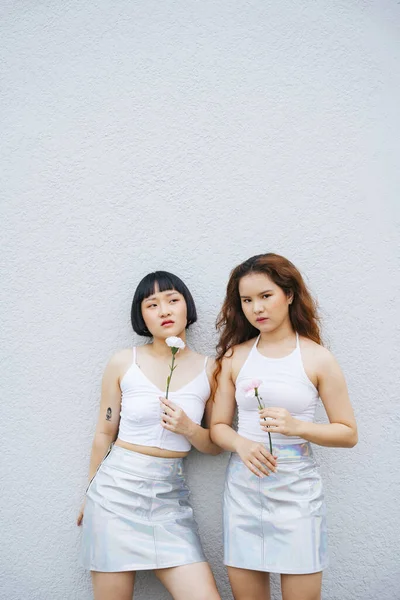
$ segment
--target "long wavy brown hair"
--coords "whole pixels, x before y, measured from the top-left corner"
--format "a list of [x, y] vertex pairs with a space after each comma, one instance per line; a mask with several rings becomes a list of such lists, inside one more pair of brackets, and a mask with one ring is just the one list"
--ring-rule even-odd
[[295, 266], [285, 257], [272, 253], [253, 256], [233, 269], [228, 282], [226, 296], [216, 324], [216, 328], [220, 335], [217, 347], [216, 362], [216, 368], [214, 374], [214, 390], [215, 390], [222, 365], [223, 356], [230, 356], [233, 347], [259, 335], [259, 330], [252, 326], [244, 315], [239, 294], [239, 282], [243, 277], [252, 273], [265, 274], [288, 295], [293, 295], [293, 300], [289, 307], [289, 316], [293, 329], [300, 335], [308, 338], [322, 345], [317, 304], [309, 292], [301, 274]]

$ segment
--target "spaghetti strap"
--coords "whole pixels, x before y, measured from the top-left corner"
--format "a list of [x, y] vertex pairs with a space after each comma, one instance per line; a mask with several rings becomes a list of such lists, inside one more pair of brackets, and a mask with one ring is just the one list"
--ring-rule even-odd
[[299, 335], [297, 331], [296, 332], [296, 349], [299, 349], [300, 348]]
[[257, 349], [257, 346], [261, 336], [261, 334], [259, 334], [253, 346], [252, 347], [251, 351], [253, 351], [256, 347]]
[[132, 364], [137, 364], [136, 361], [137, 352], [136, 354], [136, 348], [134, 345], [133, 349], [132, 358]]

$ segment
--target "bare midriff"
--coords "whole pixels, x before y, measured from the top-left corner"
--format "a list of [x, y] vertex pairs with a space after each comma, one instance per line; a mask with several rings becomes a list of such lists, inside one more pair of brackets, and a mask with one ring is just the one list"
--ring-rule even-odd
[[114, 444], [128, 450], [150, 456], [158, 457], [163, 458], [182, 458], [188, 455], [188, 452], [178, 452], [151, 446], [144, 446], [130, 443], [123, 441], [118, 438]]

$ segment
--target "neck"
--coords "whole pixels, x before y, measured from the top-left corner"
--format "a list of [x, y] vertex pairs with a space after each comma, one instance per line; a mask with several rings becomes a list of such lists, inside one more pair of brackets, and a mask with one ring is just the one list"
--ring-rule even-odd
[[[154, 337], [151, 345], [153, 353], [161, 357], [171, 357], [171, 350], [166, 343], [165, 338], [160, 338]], [[186, 332], [185, 330], [175, 337], [181, 338], [186, 344]], [[187, 353], [187, 345], [185, 348], [179, 351], [180, 355]]]
[[261, 333], [260, 336], [260, 341], [269, 344], [278, 344], [292, 337], [295, 333], [289, 319], [289, 322], [285, 322], [276, 329], [274, 331]]

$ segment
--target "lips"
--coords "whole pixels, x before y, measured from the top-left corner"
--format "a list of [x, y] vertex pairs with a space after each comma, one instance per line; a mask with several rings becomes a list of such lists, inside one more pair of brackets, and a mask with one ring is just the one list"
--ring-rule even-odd
[[261, 318], [257, 318], [257, 320], [256, 320], [258, 323], [267, 321], [268, 319], [267, 317], [263, 317]]
[[166, 320], [162, 322], [161, 325], [164, 326], [170, 325], [175, 323], [173, 322], [175, 321], [170, 320]]

